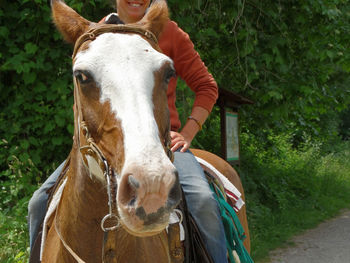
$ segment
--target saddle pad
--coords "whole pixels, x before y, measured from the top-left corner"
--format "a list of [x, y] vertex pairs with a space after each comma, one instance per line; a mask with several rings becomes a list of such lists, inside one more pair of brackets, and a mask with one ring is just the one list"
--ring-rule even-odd
[[[174, 209], [177, 211], [173, 211], [170, 215], [169, 221], [169, 225], [178, 223], [180, 227], [180, 241], [184, 241], [185, 239], [185, 232], [184, 228], [182, 224], [183, 216], [181, 211], [177, 209]], [[179, 217], [178, 213], [182, 214], [181, 215], [181, 217]], [[166, 229], [168, 233], [168, 226]]]
[[49, 207], [44, 219], [43, 226], [41, 243], [40, 254], [40, 260], [42, 260], [42, 255], [44, 247], [46, 237], [47, 233], [47, 223], [52, 214], [54, 213], [57, 207], [59, 202], [62, 195], [63, 190], [68, 178], [66, 177], [58, 189], [53, 196], [51, 201], [49, 205]]
[[245, 203], [242, 198], [242, 195], [236, 187], [220, 172], [212, 165], [204, 160], [198, 157], [195, 157], [202, 167], [204, 171], [208, 172], [211, 175], [215, 178], [219, 180], [223, 186], [225, 191], [226, 196], [232, 201], [233, 207], [236, 213], [242, 208]]

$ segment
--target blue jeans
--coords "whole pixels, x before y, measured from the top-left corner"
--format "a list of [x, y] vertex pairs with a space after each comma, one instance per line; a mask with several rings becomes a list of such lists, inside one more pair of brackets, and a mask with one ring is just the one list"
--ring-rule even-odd
[[[201, 167], [190, 151], [183, 153], [175, 152], [174, 164], [179, 174], [179, 179], [185, 195], [188, 209], [196, 222], [198, 227], [201, 232], [203, 240], [209, 253], [213, 259], [215, 263], [223, 263], [227, 262], [225, 237], [224, 228], [221, 219], [217, 203], [209, 187], [207, 180]], [[28, 208], [28, 220], [30, 239], [30, 248], [32, 249], [33, 245], [38, 234], [39, 228], [45, 216], [48, 197], [46, 190], [52, 186], [56, 181], [63, 168], [64, 163], [62, 163], [34, 194], [29, 203]]]
[[63, 162], [45, 182], [41, 185], [39, 189], [35, 191], [33, 195], [28, 204], [28, 222], [30, 242], [30, 250], [32, 250], [35, 241], [38, 235], [40, 229], [39, 229], [44, 220], [47, 209], [47, 205], [48, 197], [47, 190], [51, 188], [54, 185], [63, 169], [65, 162]]
[[207, 180], [201, 167], [191, 152], [189, 151], [183, 153], [176, 151], [175, 153], [174, 164], [177, 170], [178, 170], [180, 183], [184, 193], [188, 209], [195, 221], [202, 235], [202, 238], [208, 251], [215, 263], [223, 263], [227, 262], [227, 254], [225, 233], [217, 202], [214, 197]]

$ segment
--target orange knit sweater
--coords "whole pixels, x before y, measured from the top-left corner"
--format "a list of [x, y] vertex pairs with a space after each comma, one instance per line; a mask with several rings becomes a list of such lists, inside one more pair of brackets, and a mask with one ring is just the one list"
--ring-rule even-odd
[[[194, 106], [199, 106], [211, 112], [218, 96], [218, 90], [216, 82], [201, 59], [198, 53], [195, 51], [194, 46], [187, 33], [180, 29], [174, 21], [169, 20], [159, 38], [158, 42], [160, 47], [164, 54], [170, 57], [173, 61], [177, 76], [176, 78], [172, 78], [169, 83], [167, 93], [168, 99], [168, 103], [170, 114], [171, 130], [178, 131], [181, 126], [178, 113], [175, 105], [176, 97], [176, 93], [177, 77], [178, 77], [182, 78], [195, 94]], [[106, 21], [104, 17], [100, 22]]]
[[[164, 54], [168, 56], [173, 60], [177, 76], [182, 78], [186, 83], [195, 93], [195, 99], [193, 107], [195, 106], [199, 106], [205, 109], [210, 113], [218, 96], [218, 90], [216, 82], [201, 59], [198, 53], [195, 51], [194, 46], [187, 33], [180, 29], [174, 21], [169, 21], [165, 27], [159, 39], [159, 45]], [[174, 131], [178, 131], [181, 126], [177, 110], [175, 106], [177, 78], [173, 78], [169, 83], [167, 95], [168, 95], [168, 103], [171, 121], [171, 129]]]

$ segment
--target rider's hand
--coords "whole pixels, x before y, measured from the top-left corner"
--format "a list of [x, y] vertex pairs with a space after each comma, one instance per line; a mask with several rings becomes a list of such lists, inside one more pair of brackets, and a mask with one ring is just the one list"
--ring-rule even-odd
[[185, 124], [180, 133], [172, 131], [170, 131], [171, 141], [171, 151], [175, 151], [181, 147], [182, 147], [180, 151], [180, 152], [184, 152], [188, 150], [190, 146], [192, 141], [199, 130], [201, 125], [198, 125], [197, 121], [203, 124], [208, 116], [209, 112], [205, 109], [199, 106], [195, 106], [192, 110], [191, 116], [192, 118], [187, 120], [186, 124]]
[[171, 141], [171, 151], [175, 152], [178, 148], [182, 147], [183, 148], [179, 151], [182, 152], [184, 152], [189, 148], [191, 143], [191, 139], [187, 138], [186, 137], [186, 136], [180, 133], [174, 131], [170, 131]]

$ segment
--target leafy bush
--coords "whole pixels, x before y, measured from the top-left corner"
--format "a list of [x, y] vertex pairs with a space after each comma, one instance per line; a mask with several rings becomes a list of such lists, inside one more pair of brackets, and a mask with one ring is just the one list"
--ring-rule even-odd
[[223, 1], [203, 1], [169, 0], [173, 19], [189, 33], [202, 57], [218, 82], [220, 87], [228, 89], [246, 96], [256, 102], [253, 106], [243, 107], [241, 111], [241, 124], [257, 135], [263, 130], [268, 129], [287, 131], [297, 127], [300, 133], [306, 132], [316, 137], [323, 137], [327, 139], [337, 133], [338, 123], [336, 116], [341, 111], [349, 107], [350, 99], [350, 73], [349, 32], [349, 14], [350, 6], [347, 1], [257, 1], [253, 0]]
[[[0, 39], [2, 43], [0, 50], [1, 70], [0, 79], [0, 97], [1, 103], [0, 124], [1, 143], [0, 154], [0, 164], [1, 170], [7, 169], [11, 156], [17, 156], [21, 162], [25, 162], [29, 159], [46, 175], [48, 171], [52, 169], [52, 164], [61, 162], [66, 157], [72, 143], [73, 120], [72, 115], [73, 98], [72, 94], [71, 57], [72, 48], [63, 42], [59, 34], [53, 25], [49, 7], [46, 0], [38, 0], [32, 1], [19, 0], [15, 1], [2, 1], [2, 6], [6, 6], [6, 11], [0, 10]], [[83, 11], [84, 15], [94, 20], [99, 20], [112, 10], [106, 1], [100, 0], [96, 1], [66, 1], [78, 11]], [[95, 7], [99, 5], [98, 12]]]
[[[33, 192], [39, 185], [67, 155], [72, 144], [73, 121], [72, 110], [73, 99], [72, 95], [71, 58], [72, 47], [64, 43], [51, 20], [50, 8], [47, 0], [16, 0], [12, 1], [2, 0], [0, 6], [0, 42], [0, 102], [0, 175], [1, 185], [0, 196], [1, 200], [0, 211], [0, 243], [1, 247], [0, 262], [26, 262], [28, 255], [28, 238], [26, 220], [28, 201]], [[67, 1], [67, 3], [90, 19], [97, 21], [114, 9], [108, 1], [101, 0], [77, 1]]]
[[279, 245], [293, 234], [303, 229], [313, 227], [323, 219], [334, 215], [341, 208], [347, 207], [350, 201], [350, 165], [348, 161], [350, 156], [349, 143], [334, 145], [334, 152], [326, 152], [322, 150], [324, 146], [319, 143], [308, 142], [298, 149], [293, 147], [293, 134], [274, 135], [270, 131], [267, 136], [267, 140], [263, 143], [251, 134], [244, 133], [241, 137], [242, 142], [243, 164], [239, 170], [245, 189], [250, 227], [253, 245], [253, 254], [256, 259], [266, 255], [269, 250]]
[[21, 263], [27, 262], [29, 251], [29, 239], [27, 223], [26, 219], [28, 202], [34, 190], [37, 188], [38, 184], [33, 184], [32, 182], [34, 177], [38, 181], [40, 180], [42, 172], [39, 171], [30, 160], [26, 162], [21, 162], [18, 157], [12, 156], [10, 159], [10, 163], [9, 168], [4, 173], [8, 180], [3, 181], [0, 191], [0, 198], [1, 202], [0, 209], [0, 248], [0, 262], [14, 262]]

